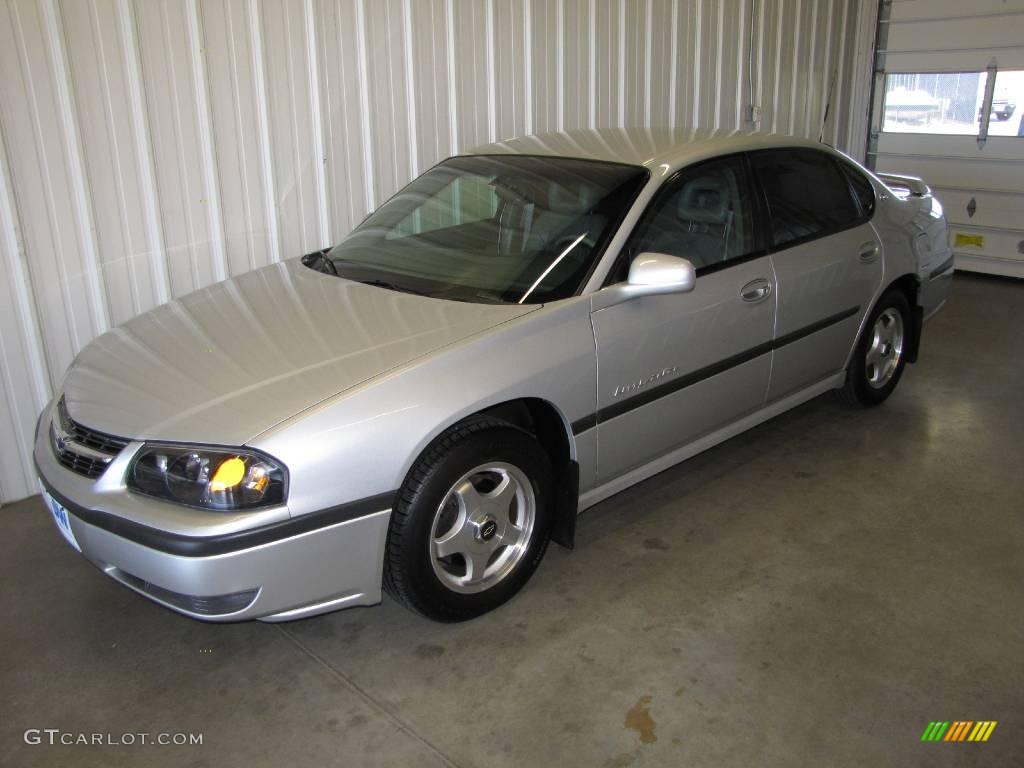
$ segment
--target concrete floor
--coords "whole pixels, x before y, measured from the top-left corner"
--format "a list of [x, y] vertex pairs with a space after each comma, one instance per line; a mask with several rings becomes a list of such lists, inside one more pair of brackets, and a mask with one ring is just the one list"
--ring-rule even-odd
[[[178, 617], [104, 578], [63, 544], [37, 497], [4, 508], [0, 560], [0, 765], [376, 766], [867, 766], [1024, 765], [1024, 284], [958, 276], [950, 303], [927, 329], [922, 357], [887, 404], [868, 413], [846, 410], [825, 396], [602, 504], [581, 517], [576, 552], [553, 547], [525, 593], [494, 614], [457, 627], [428, 623], [391, 602], [285, 625], [209, 625]], [[66, 732], [202, 732], [203, 746], [28, 746], [22, 739], [27, 728], [58, 728]], [[920, 743], [926, 724], [934, 719], [998, 720], [988, 744]]]

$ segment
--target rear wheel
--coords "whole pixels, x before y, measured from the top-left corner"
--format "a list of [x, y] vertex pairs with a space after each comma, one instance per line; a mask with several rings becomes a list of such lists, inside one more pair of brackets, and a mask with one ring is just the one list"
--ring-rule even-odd
[[411, 470], [398, 496], [389, 529], [384, 574], [385, 590], [408, 607], [436, 621], [460, 621], [478, 616], [504, 603], [524, 585], [538, 565], [546, 549], [550, 527], [551, 469], [546, 452], [529, 433], [495, 418], [475, 417], [449, 430], [428, 448]]
[[892, 290], [882, 296], [871, 315], [858, 341], [842, 392], [843, 399], [850, 404], [863, 407], [878, 405], [886, 399], [896, 387], [905, 367], [910, 325], [910, 309], [906, 296], [900, 291]]

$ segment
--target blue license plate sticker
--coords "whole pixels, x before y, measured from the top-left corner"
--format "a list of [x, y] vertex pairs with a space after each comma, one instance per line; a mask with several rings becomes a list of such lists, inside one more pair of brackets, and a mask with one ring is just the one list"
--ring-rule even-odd
[[66, 509], [61, 505], [48, 493], [44, 489], [43, 497], [59, 530], [64, 537], [73, 548], [80, 552], [81, 549], [75, 537], [70, 524], [69, 516]]

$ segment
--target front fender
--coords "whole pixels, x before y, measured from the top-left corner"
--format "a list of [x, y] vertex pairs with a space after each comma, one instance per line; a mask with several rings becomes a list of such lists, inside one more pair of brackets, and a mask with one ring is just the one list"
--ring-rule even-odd
[[[249, 442], [251, 446], [269, 452], [289, 466], [289, 514], [300, 515], [359, 499], [396, 491], [425, 447], [451, 425], [472, 414], [507, 401], [522, 398], [538, 398], [553, 404], [567, 425], [594, 412], [596, 397], [596, 360], [588, 297], [578, 297], [554, 304], [457, 343], [376, 378], [302, 412]], [[592, 475], [596, 456], [596, 436], [593, 429], [575, 438], [567, 429], [572, 457], [581, 464], [581, 477]]]

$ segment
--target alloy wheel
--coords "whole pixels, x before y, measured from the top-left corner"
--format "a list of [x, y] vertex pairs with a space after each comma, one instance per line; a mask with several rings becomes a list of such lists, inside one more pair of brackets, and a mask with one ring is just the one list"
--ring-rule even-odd
[[529, 548], [536, 518], [536, 499], [532, 483], [522, 470], [512, 464], [495, 462], [474, 467], [456, 481], [445, 496], [435, 513], [429, 542], [431, 563], [435, 574], [447, 588], [460, 593], [478, 593], [494, 587], [514, 570]]
[[897, 310], [891, 307], [884, 310], [874, 322], [872, 341], [866, 352], [865, 371], [869, 385], [877, 390], [887, 385], [897, 370], [902, 357], [904, 345], [904, 324], [902, 314]]

